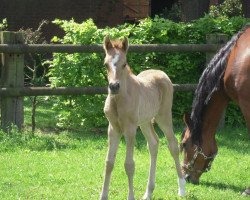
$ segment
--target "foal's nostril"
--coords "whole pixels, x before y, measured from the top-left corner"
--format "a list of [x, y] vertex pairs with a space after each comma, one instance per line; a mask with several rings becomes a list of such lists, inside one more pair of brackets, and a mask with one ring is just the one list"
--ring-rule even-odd
[[120, 86], [119, 82], [116, 82], [114, 86], [117, 91], [120, 87]]
[[110, 82], [109, 87], [112, 92], [117, 92], [119, 90], [120, 86], [119, 82], [114, 82], [116, 83], [111, 83]]

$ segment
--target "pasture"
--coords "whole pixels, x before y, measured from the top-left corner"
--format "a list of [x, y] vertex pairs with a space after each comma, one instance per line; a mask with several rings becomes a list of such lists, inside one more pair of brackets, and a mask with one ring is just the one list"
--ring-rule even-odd
[[[106, 129], [96, 130], [57, 130], [53, 128], [55, 124], [53, 118], [54, 114], [49, 105], [44, 104], [38, 107], [37, 120], [39, 130], [32, 134], [27, 127], [21, 134], [20, 132], [13, 130], [9, 136], [0, 131], [0, 199], [51, 199], [55, 200], [60, 199], [98, 199], [100, 194], [102, 185], [104, 164], [107, 148], [107, 138]], [[250, 145], [246, 127], [227, 127], [217, 133], [218, 150], [218, 155], [213, 163], [211, 171], [203, 175], [200, 181], [200, 185], [187, 184], [187, 194], [185, 199], [247, 199], [239, 194], [250, 184]], [[173, 160], [167, 148], [166, 141], [162, 133], [157, 129], [160, 139], [159, 156], [157, 161], [156, 182], [156, 187], [153, 195], [153, 199], [180, 199], [177, 195], [177, 183], [176, 172]], [[135, 161], [136, 167], [134, 179], [135, 193], [136, 199], [140, 199], [145, 190], [148, 176], [149, 158], [146, 142], [138, 129], [135, 153]], [[125, 199], [127, 194], [127, 177], [124, 169], [125, 149], [126, 149], [124, 139], [119, 146], [116, 163], [112, 175], [110, 189], [110, 199], [115, 200]], [[26, 127], [30, 126], [30, 108], [26, 105], [25, 110]], [[179, 141], [182, 129], [181, 125], [174, 129]]]

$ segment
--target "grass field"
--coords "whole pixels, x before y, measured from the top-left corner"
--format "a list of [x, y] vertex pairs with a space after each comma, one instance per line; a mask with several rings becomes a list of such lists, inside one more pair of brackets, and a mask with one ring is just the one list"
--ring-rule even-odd
[[[45, 107], [38, 109], [38, 115], [43, 113], [43, 117], [38, 118], [39, 128], [48, 127], [51, 129], [46, 131], [38, 130], [33, 136], [27, 129], [23, 133], [13, 130], [10, 135], [0, 132], [0, 199], [40, 199], [66, 200], [71, 199], [98, 199], [102, 187], [104, 163], [107, 149], [107, 141], [106, 130], [94, 132], [84, 130], [78, 131], [52, 131], [53, 123], [51, 119], [52, 111]], [[218, 133], [217, 138], [219, 149], [219, 153], [214, 162], [211, 171], [203, 175], [201, 179], [200, 185], [187, 184], [187, 194], [185, 199], [205, 199], [210, 200], [225, 199], [229, 200], [242, 199], [249, 199], [246, 197], [242, 197], [240, 194], [245, 187], [250, 185], [250, 142], [245, 128], [228, 127]], [[177, 178], [173, 160], [166, 146], [167, 143], [162, 133], [159, 133], [160, 141], [159, 155], [157, 163], [156, 182], [156, 187], [154, 192], [153, 199], [180, 199], [177, 195]], [[135, 158], [136, 168], [134, 180], [136, 199], [139, 199], [144, 193], [147, 181], [149, 165], [149, 156], [146, 143], [139, 130], [138, 132], [135, 153]], [[127, 179], [123, 165], [125, 156], [125, 143], [123, 139], [119, 146], [116, 163], [112, 176], [110, 190], [110, 200], [119, 200], [126, 199], [127, 191]], [[179, 127], [175, 132], [179, 140], [181, 130]], [[26, 109], [26, 122], [29, 126], [28, 113], [29, 109]]]

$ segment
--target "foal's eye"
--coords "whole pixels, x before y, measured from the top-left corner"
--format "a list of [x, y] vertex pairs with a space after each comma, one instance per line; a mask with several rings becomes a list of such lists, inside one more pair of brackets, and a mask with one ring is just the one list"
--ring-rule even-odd
[[127, 64], [126, 63], [121, 67], [124, 68], [125, 68]]

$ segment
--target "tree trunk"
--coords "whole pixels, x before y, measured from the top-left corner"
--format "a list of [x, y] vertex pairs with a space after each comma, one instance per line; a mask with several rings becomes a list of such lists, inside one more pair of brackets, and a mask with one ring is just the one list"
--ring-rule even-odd
[[182, 21], [187, 22], [189, 22], [193, 20], [198, 19], [204, 16], [205, 13], [208, 13], [209, 8], [210, 0], [180, 0], [181, 8], [182, 17]]
[[242, 4], [244, 17], [249, 18], [250, 18], [250, 0], [242, 0]]

